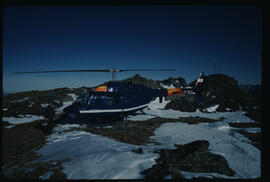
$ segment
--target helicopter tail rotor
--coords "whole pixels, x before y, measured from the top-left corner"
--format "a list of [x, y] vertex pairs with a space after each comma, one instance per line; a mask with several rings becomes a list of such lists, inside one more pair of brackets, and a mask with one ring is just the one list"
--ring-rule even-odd
[[202, 94], [203, 90], [203, 86], [204, 78], [205, 74], [202, 72], [197, 80], [195, 86], [193, 87], [189, 87], [191, 86], [186, 87], [182, 88], [184, 87], [179, 88], [167, 89], [167, 96], [178, 95], [185, 94], [192, 95], [196, 95], [196, 96], [199, 101], [203, 101], [203, 96]]
[[189, 87], [183, 88], [183, 91], [184, 93], [196, 95], [197, 99], [201, 102], [205, 99], [203, 99], [203, 93], [202, 95], [203, 90], [203, 86], [205, 74], [202, 72], [197, 80], [194, 87]]

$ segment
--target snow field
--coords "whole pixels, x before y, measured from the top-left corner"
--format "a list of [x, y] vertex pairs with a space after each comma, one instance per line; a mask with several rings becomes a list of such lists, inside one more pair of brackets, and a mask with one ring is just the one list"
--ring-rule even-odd
[[203, 113], [198, 110], [194, 112], [185, 112], [168, 109], [164, 110], [165, 105], [170, 102], [163, 99], [163, 103], [159, 103], [159, 99], [157, 97], [155, 100], [149, 103], [148, 108], [143, 109], [144, 114], [143, 115], [138, 112], [139, 115], [133, 116], [128, 116], [128, 119], [131, 120], [137, 121], [138, 120], [146, 120], [152, 118], [159, 117], [168, 118], [189, 117], [197, 117], [195, 116], [213, 119], [220, 119], [218, 118], [223, 117], [225, 118], [224, 122], [255, 122], [242, 114], [247, 113], [243, 111], [230, 112], [213, 112], [217, 107], [217, 106], [212, 107], [208, 108], [208, 109], [212, 111], [213, 113]]
[[[4, 117], [3, 116], [2, 121], [6, 121], [9, 122], [9, 123], [14, 125], [24, 123], [32, 122], [36, 120], [40, 120], [45, 118], [43, 116], [31, 115], [27, 114], [25, 115], [19, 115], [20, 118], [12, 117]], [[12, 127], [13, 126], [9, 126], [8, 128]]]
[[158, 154], [152, 152], [158, 148], [166, 148], [173, 149], [175, 144], [185, 144], [197, 140], [207, 140], [210, 144], [209, 148], [210, 152], [221, 155], [227, 160], [229, 165], [237, 174], [231, 177], [214, 173], [194, 173], [185, 171], [181, 171], [185, 178], [190, 178], [199, 176], [233, 178], [253, 178], [260, 177], [260, 151], [252, 145], [245, 142], [250, 142], [247, 138], [233, 130], [234, 128], [230, 127], [227, 122], [255, 122], [242, 114], [246, 113], [241, 111], [236, 112], [214, 113], [202, 113], [198, 111], [190, 113], [163, 109], [169, 101], [164, 101], [160, 104], [157, 98], [149, 104], [148, 108], [144, 109], [145, 114], [141, 114], [134, 116], [129, 116], [129, 120], [135, 120], [148, 119], [157, 116], [171, 118], [197, 116], [215, 119], [222, 117], [227, 118], [220, 122], [194, 124], [190, 125], [186, 123], [165, 123], [155, 130], [155, 136], [150, 137], [162, 145], [157, 145], [149, 144], [142, 146], [144, 154], [137, 154], [130, 151], [139, 148], [134, 145], [116, 141], [109, 138], [82, 131], [77, 131], [63, 132], [67, 129], [77, 127], [86, 127], [82, 125], [59, 125], [55, 128], [53, 133], [48, 137], [48, 145], [36, 151], [42, 155], [40, 161], [59, 160], [69, 158], [72, 160], [63, 164], [64, 168], [63, 172], [66, 174], [68, 179], [140, 179], [145, 177], [139, 173], [155, 164], [154, 158], [158, 158]]
[[59, 125], [54, 133], [48, 137], [49, 144], [36, 151], [43, 156], [37, 160], [39, 161], [60, 160], [62, 159], [71, 158], [72, 160], [63, 164], [64, 168], [63, 172], [66, 174], [68, 179], [139, 179], [144, 177], [138, 172], [150, 167], [155, 163], [153, 158], [157, 158], [157, 155], [152, 153], [146, 153], [142, 155], [131, 152], [131, 150], [138, 148], [133, 145], [115, 141], [109, 138], [81, 131], [62, 132], [69, 127], [78, 127], [75, 125], [64, 126]]

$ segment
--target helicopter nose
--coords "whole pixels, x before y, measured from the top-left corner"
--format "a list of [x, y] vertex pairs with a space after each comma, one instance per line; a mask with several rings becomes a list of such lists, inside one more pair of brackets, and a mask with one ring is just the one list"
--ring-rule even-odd
[[71, 105], [72, 106], [69, 106], [63, 109], [64, 112], [67, 113], [78, 113], [78, 109], [75, 107]]

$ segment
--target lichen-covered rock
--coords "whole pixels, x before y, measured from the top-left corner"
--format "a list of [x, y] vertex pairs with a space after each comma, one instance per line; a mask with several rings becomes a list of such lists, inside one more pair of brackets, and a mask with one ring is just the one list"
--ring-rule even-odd
[[[232, 77], [222, 74], [213, 74], [211, 75], [205, 76], [204, 82], [201, 90], [202, 90], [201, 96], [199, 99], [198, 95], [187, 95], [175, 97], [170, 97], [171, 102], [166, 105], [166, 109], [171, 109], [178, 110], [186, 112], [193, 112], [198, 109], [203, 112], [207, 112], [206, 108], [208, 108], [217, 105], [216, 111], [219, 112], [238, 111], [236, 110], [242, 109], [254, 116], [255, 120], [260, 120], [260, 114], [256, 114], [261, 112], [261, 91], [260, 86], [255, 86], [251, 88], [247, 89], [246, 86], [238, 85], [238, 82]], [[196, 80], [189, 84], [191, 87], [195, 86]], [[252, 113], [256, 113], [255, 115]]]
[[181, 174], [180, 170], [201, 173], [217, 173], [229, 176], [233, 176], [235, 173], [229, 166], [226, 160], [222, 156], [208, 152], [209, 142], [204, 140], [198, 140], [181, 146], [177, 146], [177, 149], [170, 150], [168, 149], [161, 149], [159, 152], [159, 158], [156, 159], [157, 164], [154, 164], [152, 167], [141, 172], [147, 178], [157, 179], [161, 179], [171, 174], [173, 178], [181, 178]]
[[140, 148], [132, 150], [131, 151], [135, 153], [142, 154], [143, 154], [143, 150], [140, 146]]

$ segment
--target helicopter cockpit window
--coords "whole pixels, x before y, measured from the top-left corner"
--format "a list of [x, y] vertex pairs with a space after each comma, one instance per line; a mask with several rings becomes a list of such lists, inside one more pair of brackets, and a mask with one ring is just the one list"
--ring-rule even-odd
[[83, 104], [85, 99], [86, 99], [87, 95], [88, 94], [84, 94], [80, 96], [79, 96], [77, 100], [75, 100], [75, 103]]
[[93, 100], [93, 104], [98, 106], [99, 105], [103, 102], [102, 101], [101, 96], [98, 95], [94, 97]]
[[110, 106], [119, 104], [120, 100], [119, 101], [119, 96], [111, 95], [90, 95], [92, 96], [88, 97], [90, 99], [86, 101], [88, 101], [88, 105], [99, 106]]
[[78, 99], [74, 102], [83, 106], [86, 106], [88, 103], [90, 99], [91, 101], [91, 97], [94, 97], [89, 95], [91, 94], [85, 93], [87, 94], [84, 94], [78, 97]]
[[87, 105], [91, 105], [90, 104], [92, 101], [94, 97], [92, 94], [87, 101]]

